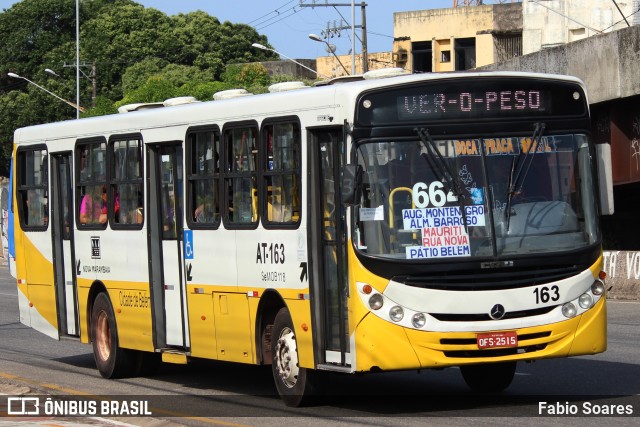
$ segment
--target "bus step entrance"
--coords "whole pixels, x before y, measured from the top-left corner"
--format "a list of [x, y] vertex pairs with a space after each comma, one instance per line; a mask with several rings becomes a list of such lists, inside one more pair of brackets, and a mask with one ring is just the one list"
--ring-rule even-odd
[[187, 364], [188, 360], [187, 353], [183, 351], [181, 351], [174, 349], [162, 349], [162, 362], [168, 363], [179, 364]]

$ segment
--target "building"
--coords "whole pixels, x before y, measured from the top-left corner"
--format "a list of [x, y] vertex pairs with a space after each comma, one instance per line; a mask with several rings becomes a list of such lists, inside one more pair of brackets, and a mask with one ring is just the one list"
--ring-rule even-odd
[[[336, 57], [332, 56], [320, 57], [316, 58], [317, 69], [319, 74], [332, 77], [338, 77], [352, 74], [351, 72], [353, 59], [351, 55], [339, 55]], [[381, 52], [377, 53], [368, 53], [367, 58], [367, 70], [373, 70], [383, 68], [395, 67], [396, 65], [393, 59], [392, 52]], [[355, 74], [363, 74], [363, 63], [362, 54], [355, 54]]]
[[610, 0], [564, 0], [542, 1], [540, 0], [523, 2], [523, 39], [523, 54], [527, 54], [548, 48], [566, 44], [592, 36], [617, 30], [640, 23], [640, 13], [633, 13], [640, 8], [640, 0], [618, 0], [614, 2]]
[[522, 31], [523, 25], [522, 2], [441, 9], [433, 9], [394, 13], [394, 31], [393, 58], [395, 65], [413, 72], [443, 72], [464, 70], [502, 61], [522, 54]]

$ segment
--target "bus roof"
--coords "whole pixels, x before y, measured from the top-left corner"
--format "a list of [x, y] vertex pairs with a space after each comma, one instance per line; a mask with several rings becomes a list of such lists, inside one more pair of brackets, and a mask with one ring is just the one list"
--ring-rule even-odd
[[[68, 138], [78, 138], [116, 134], [138, 133], [142, 131], [179, 126], [193, 126], [261, 118], [293, 115], [307, 111], [312, 111], [332, 109], [336, 110], [352, 101], [363, 91], [380, 87], [401, 85], [424, 81], [494, 77], [522, 77], [571, 81], [585, 87], [581, 80], [572, 76], [536, 73], [497, 71], [481, 71], [475, 72], [434, 73], [397, 75], [392, 77], [375, 79], [350, 79], [346, 82], [338, 84], [331, 84], [273, 93], [235, 97], [229, 99], [187, 103], [178, 105], [164, 104], [165, 108], [131, 108], [134, 112], [50, 123], [17, 129], [13, 140], [17, 144], [51, 141]], [[351, 120], [354, 113], [353, 107], [335, 122], [340, 123], [345, 119]]]

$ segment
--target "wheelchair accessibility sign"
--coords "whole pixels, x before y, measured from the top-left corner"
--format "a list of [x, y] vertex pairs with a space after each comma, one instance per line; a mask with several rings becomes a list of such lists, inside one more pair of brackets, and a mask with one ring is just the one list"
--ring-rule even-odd
[[194, 259], [193, 240], [193, 231], [191, 230], [184, 230], [183, 235], [183, 244], [184, 258], [187, 259]]

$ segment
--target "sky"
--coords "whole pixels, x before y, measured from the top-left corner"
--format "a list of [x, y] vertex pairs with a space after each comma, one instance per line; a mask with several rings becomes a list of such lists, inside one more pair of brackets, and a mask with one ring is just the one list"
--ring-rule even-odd
[[[253, 26], [259, 33], [267, 36], [269, 42], [274, 49], [286, 57], [298, 59], [328, 56], [326, 44], [309, 39], [308, 35], [312, 33], [322, 36], [322, 31], [330, 27], [346, 26], [350, 28], [326, 40], [336, 46], [336, 53], [340, 55], [350, 54], [351, 46], [352, 2], [348, 0], [303, 0], [304, 5], [346, 4], [348, 6], [326, 7], [299, 7], [300, 0], [166, 0], [134, 0], [146, 7], [152, 7], [171, 15], [200, 10], [218, 18], [222, 22], [243, 23]], [[453, 0], [363, 0], [366, 4], [367, 43], [369, 52], [383, 52], [392, 50], [393, 40], [393, 12], [453, 7]], [[355, 25], [361, 25], [361, 0], [355, 6]], [[13, 0], [0, 0], [0, 10], [7, 9], [17, 2]], [[356, 53], [361, 53], [360, 30], [356, 27]], [[494, 2], [485, 0], [485, 5]]]

